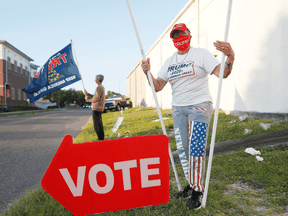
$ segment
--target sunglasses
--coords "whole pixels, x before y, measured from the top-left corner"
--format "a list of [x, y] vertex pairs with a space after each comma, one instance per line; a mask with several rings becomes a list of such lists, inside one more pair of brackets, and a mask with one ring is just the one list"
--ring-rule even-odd
[[[179, 37], [181, 35], [187, 35], [184, 31], [176, 30], [174, 30], [172, 34], [172, 38], [174, 39]], [[187, 34], [190, 35], [190, 32]]]

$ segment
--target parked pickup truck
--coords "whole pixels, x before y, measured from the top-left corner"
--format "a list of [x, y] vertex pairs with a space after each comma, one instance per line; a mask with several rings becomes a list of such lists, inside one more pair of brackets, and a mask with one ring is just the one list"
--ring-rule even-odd
[[132, 104], [131, 100], [123, 95], [112, 95], [107, 99], [106, 99], [104, 111], [105, 113], [108, 110], [116, 110], [120, 111], [122, 106], [123, 110], [125, 107], [132, 108]]

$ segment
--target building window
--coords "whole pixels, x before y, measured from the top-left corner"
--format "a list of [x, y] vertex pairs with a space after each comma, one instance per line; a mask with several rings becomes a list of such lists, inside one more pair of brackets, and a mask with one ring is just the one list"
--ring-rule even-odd
[[12, 96], [11, 94], [12, 100], [15, 100], [15, 88], [11, 88], [11, 92]]
[[28, 76], [27, 66], [25, 66], [26, 76]]
[[26, 95], [24, 91], [23, 93], [23, 99], [25, 102], [26, 99]]
[[17, 62], [18, 61], [14, 60], [14, 71], [17, 72]]
[[8, 67], [8, 69], [11, 69], [11, 61], [10, 57], [7, 57]]
[[6, 89], [6, 97], [9, 98], [10, 98], [10, 89]]
[[6, 85], [6, 97], [9, 98], [10, 98], [10, 85]]
[[23, 66], [21, 62], [20, 65], [20, 74], [23, 74]]
[[18, 89], [18, 100], [21, 100], [21, 89]]

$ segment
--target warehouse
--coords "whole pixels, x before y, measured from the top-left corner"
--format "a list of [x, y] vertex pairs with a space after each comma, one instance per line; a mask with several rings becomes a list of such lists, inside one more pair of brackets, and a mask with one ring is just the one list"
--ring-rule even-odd
[[[288, 1], [284, 0], [280, 0], [273, 2], [257, 0], [252, 1], [246, 0], [240, 1], [233, 1], [232, 10], [228, 40], [231, 44], [235, 52], [235, 60], [232, 73], [227, 79], [223, 80], [220, 108], [225, 111], [242, 111], [255, 112], [288, 113], [288, 63], [287, 59], [288, 55]], [[169, 36], [171, 30], [174, 24], [179, 23], [185, 23], [192, 33], [192, 38], [191, 43], [192, 47], [200, 47], [208, 50], [221, 62], [221, 54], [213, 46], [214, 41], [224, 39], [224, 32], [226, 21], [228, 2], [227, 0], [190, 0], [155, 42], [145, 55], [151, 59], [152, 73], [155, 77], [166, 59], [173, 54], [176, 50]], [[155, 107], [154, 101], [151, 89], [141, 68], [141, 59], [126, 78], [127, 92], [127, 96], [130, 97], [135, 106], [150, 106]], [[158, 101], [161, 108], [166, 109], [171, 108], [172, 94], [170, 84], [167, 84], [163, 90], [157, 93]], [[214, 76], [209, 76], [209, 88], [213, 99], [214, 107], [216, 102], [218, 83], [219, 79]]]

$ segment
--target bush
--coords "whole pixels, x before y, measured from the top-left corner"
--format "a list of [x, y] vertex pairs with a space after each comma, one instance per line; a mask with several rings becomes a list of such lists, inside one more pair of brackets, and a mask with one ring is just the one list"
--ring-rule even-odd
[[32, 107], [26, 106], [8, 106], [8, 112], [18, 111], [22, 111], [35, 110], [43, 110], [42, 108], [34, 107], [30, 106]]
[[57, 106], [48, 106], [47, 109], [56, 109], [60, 107]]

